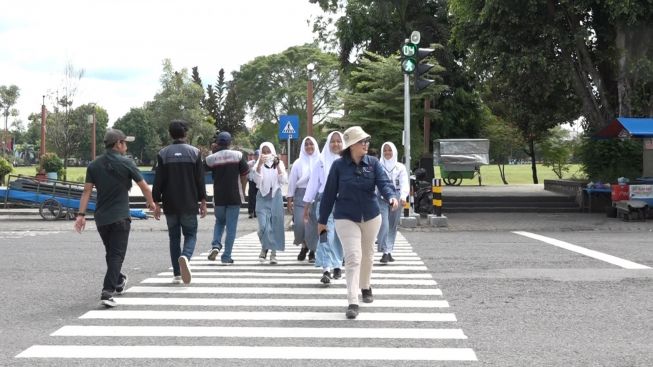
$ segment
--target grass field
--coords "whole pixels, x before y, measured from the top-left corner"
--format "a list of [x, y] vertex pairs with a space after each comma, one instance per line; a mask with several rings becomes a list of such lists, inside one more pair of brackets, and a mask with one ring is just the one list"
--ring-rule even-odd
[[[509, 184], [532, 184], [532, 174], [530, 165], [506, 165], [506, 178]], [[482, 183], [485, 185], [503, 185], [497, 165], [481, 166]], [[69, 167], [67, 177], [69, 181], [84, 182], [86, 167]], [[537, 165], [538, 180], [542, 184], [544, 179], [558, 179], [551, 169], [542, 165]], [[34, 176], [36, 172], [35, 167], [15, 167], [12, 174], [20, 174], [30, 176]], [[583, 177], [583, 173], [580, 170], [580, 165], [570, 165], [570, 170], [564, 178], [579, 177]], [[478, 185], [477, 178], [473, 179], [464, 179], [462, 185]], [[141, 167], [141, 170], [151, 170], [150, 166], [145, 167]], [[436, 176], [439, 176], [439, 168], [436, 166]]]

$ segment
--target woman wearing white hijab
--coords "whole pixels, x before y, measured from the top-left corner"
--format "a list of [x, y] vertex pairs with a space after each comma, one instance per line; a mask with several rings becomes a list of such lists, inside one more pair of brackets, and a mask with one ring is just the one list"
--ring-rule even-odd
[[[319, 160], [316, 162], [303, 199], [305, 205], [304, 210], [304, 223], [313, 220], [317, 223], [317, 213], [319, 212], [320, 198], [325, 188], [326, 182], [332, 163], [339, 158], [342, 150], [342, 133], [335, 131], [329, 134]], [[335, 231], [335, 224], [332, 213], [327, 222], [327, 241], [319, 243], [317, 247], [315, 266], [322, 267], [323, 273], [322, 277], [320, 281], [325, 284], [330, 283], [330, 278], [338, 279], [342, 276], [341, 269], [343, 258], [343, 252], [342, 245]], [[333, 275], [329, 272], [333, 269]], [[314, 202], [313, 206], [310, 202]]]
[[255, 171], [253, 177], [258, 188], [256, 212], [259, 227], [258, 234], [262, 249], [259, 257], [261, 261], [265, 261], [268, 250], [272, 250], [270, 258], [270, 264], [277, 264], [276, 251], [284, 251], [285, 247], [284, 212], [281, 188], [287, 181], [287, 173], [283, 162], [277, 158], [274, 146], [269, 142], [265, 142], [260, 145], [259, 150], [260, 154], [258, 159], [253, 168]]
[[288, 208], [293, 217], [294, 245], [303, 245], [297, 258], [300, 261], [305, 260], [308, 251], [309, 262], [314, 262], [318, 239], [317, 228], [317, 220], [305, 223], [303, 219], [304, 207], [304, 203], [303, 199], [314, 165], [319, 159], [320, 153], [317, 141], [311, 136], [304, 138], [301, 144], [301, 149], [299, 157], [293, 164], [288, 180], [288, 185], [287, 202]]
[[[392, 211], [388, 202], [380, 193], [377, 193], [382, 220], [381, 226], [377, 238], [377, 250], [383, 254], [380, 261], [383, 265], [394, 261], [391, 254], [393, 250], [397, 232], [397, 227], [400, 220], [401, 210], [396, 210]], [[407, 171], [404, 165], [396, 160], [398, 156], [396, 146], [391, 142], [384, 142], [381, 148], [381, 157], [380, 161], [383, 168], [394, 186], [396, 195], [400, 200], [400, 207], [403, 207], [409, 194], [409, 181]]]

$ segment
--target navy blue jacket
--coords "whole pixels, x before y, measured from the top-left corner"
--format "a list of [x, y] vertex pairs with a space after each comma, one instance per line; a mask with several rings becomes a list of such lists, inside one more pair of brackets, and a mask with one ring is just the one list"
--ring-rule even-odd
[[378, 160], [371, 156], [365, 155], [358, 165], [348, 155], [334, 161], [329, 172], [325, 188], [321, 199], [318, 223], [326, 224], [335, 203], [335, 208], [333, 212], [334, 219], [346, 219], [356, 222], [364, 222], [374, 218], [380, 214], [375, 187], [388, 200], [398, 197], [394, 187]]

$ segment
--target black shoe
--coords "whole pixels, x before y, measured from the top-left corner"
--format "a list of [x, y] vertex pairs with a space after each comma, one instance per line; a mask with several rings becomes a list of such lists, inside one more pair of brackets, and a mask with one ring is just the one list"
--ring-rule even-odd
[[387, 264], [389, 260], [388, 261], [388, 256], [389, 254], [384, 253], [381, 258], [380, 261], [381, 264]]
[[322, 279], [321, 277], [320, 281], [325, 284], [329, 284], [330, 282], [331, 276], [329, 272], [327, 271], [326, 270], [323, 274]]
[[342, 276], [341, 270], [340, 268], [336, 268], [334, 269], [333, 270], [333, 279], [340, 279]]
[[224, 265], [230, 265], [234, 264], [234, 260], [230, 258], [228, 259], [221, 259], [221, 263]]
[[268, 251], [268, 249], [262, 249], [259, 255], [259, 260], [260, 262], [264, 262], [266, 259]]
[[101, 298], [101, 304], [108, 308], [116, 307], [117, 306], [117, 302], [113, 299], [113, 293], [111, 292], [106, 291], [102, 291]]
[[215, 260], [221, 249], [221, 247], [214, 247], [216, 248], [212, 248], [208, 256], [208, 259], [212, 261], [216, 261]]
[[373, 297], [371, 287], [368, 289], [362, 289], [362, 301], [365, 303], [372, 303], [373, 301]]
[[308, 248], [306, 247], [302, 247], [299, 254], [298, 253], [297, 260], [300, 261], [304, 261], [308, 252]]
[[122, 295], [124, 292], [125, 288], [127, 284], [127, 275], [121, 273], [121, 283], [116, 287], [116, 291], [117, 295]]
[[315, 263], [315, 252], [313, 251], [309, 251], [308, 256], [308, 262], [311, 263]]
[[253, 214], [250, 213], [248, 217], [250, 219], [254, 218], [253, 217]]
[[358, 315], [359, 306], [356, 304], [350, 304], [347, 309], [346, 314], [347, 319], [355, 319]]
[[395, 260], [392, 256], [390, 252], [388, 255], [388, 261], [390, 262], [394, 262]]

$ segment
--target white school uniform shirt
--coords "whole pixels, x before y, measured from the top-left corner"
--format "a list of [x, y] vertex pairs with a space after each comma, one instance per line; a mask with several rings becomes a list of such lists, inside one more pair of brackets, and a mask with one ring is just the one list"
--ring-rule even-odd
[[[265, 196], [270, 193], [274, 193], [286, 183], [288, 178], [285, 166], [282, 161], [279, 161], [278, 166], [282, 173], [278, 173], [277, 168], [268, 168], [263, 164], [261, 166], [260, 173], [255, 171], [257, 168], [262, 155], [261, 153], [254, 167], [255, 173], [253, 177], [256, 184], [262, 196]], [[269, 142], [265, 142], [260, 145], [260, 150], [262, 153], [264, 145], [268, 147], [273, 155], [276, 155], [276, 151], [273, 145]]]
[[[290, 175], [288, 178], [288, 190], [287, 197], [293, 198], [296, 190], [302, 188], [306, 188], [310, 178], [314, 164], [319, 160], [320, 153], [319, 148], [315, 139], [311, 136], [304, 138], [301, 144], [300, 156], [293, 164]], [[314, 147], [314, 152], [310, 156], [305, 150], [305, 142], [308, 140], [312, 140]]]
[[[397, 161], [398, 153], [395, 145], [391, 142], [384, 142], [381, 147], [381, 157], [380, 161], [381, 165], [396, 189], [400, 191], [400, 197], [405, 200], [410, 191], [408, 175], [405, 165]], [[383, 149], [386, 144], [391, 148], [393, 155], [391, 159], [385, 159], [383, 155]]]

